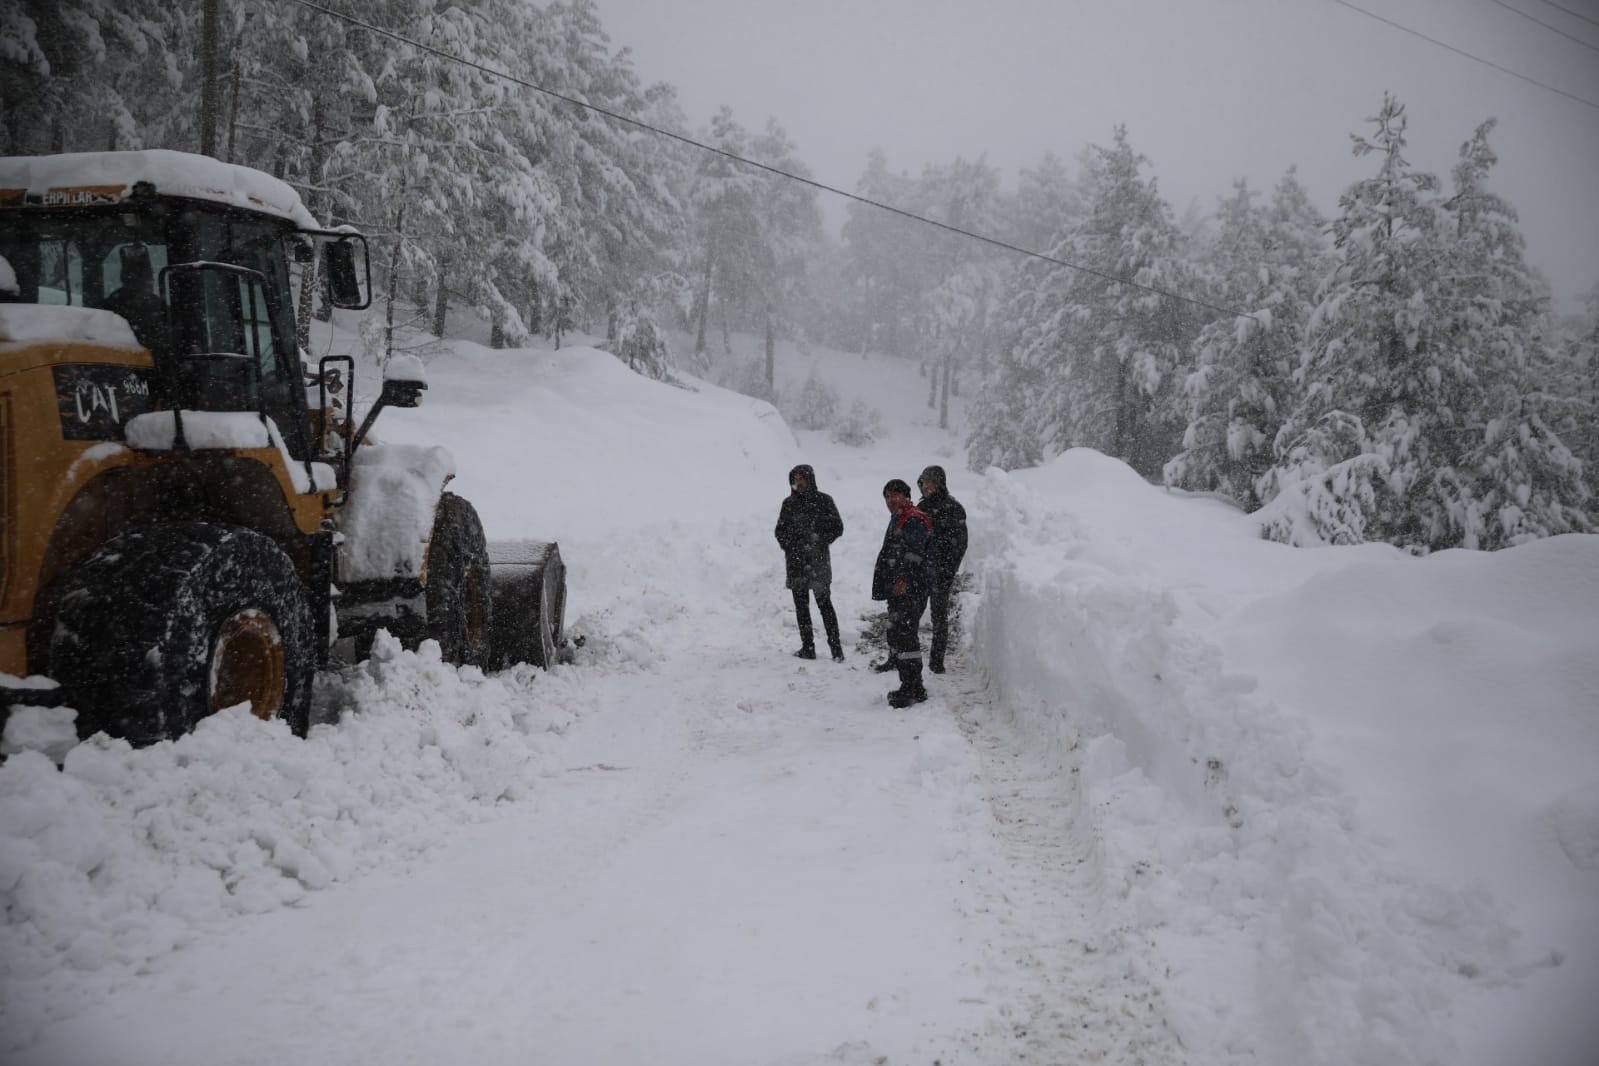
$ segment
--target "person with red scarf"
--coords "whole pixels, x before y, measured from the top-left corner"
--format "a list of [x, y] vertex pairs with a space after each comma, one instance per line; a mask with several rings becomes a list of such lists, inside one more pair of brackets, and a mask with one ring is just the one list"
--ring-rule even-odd
[[927, 604], [932, 576], [928, 548], [933, 528], [932, 520], [912, 504], [910, 487], [900, 479], [889, 480], [882, 493], [890, 516], [874, 571], [872, 599], [888, 601], [888, 660], [899, 675], [901, 686], [886, 696], [891, 707], [904, 708], [928, 698], [923, 684], [919, 626]]

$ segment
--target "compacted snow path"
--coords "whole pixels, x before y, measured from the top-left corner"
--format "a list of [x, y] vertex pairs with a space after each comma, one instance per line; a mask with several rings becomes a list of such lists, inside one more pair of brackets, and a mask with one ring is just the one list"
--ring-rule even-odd
[[976, 753], [991, 815], [997, 855], [987, 887], [988, 903], [998, 918], [998, 934], [989, 946], [990, 987], [995, 1009], [981, 1030], [968, 1041], [985, 1063], [1137, 1062], [1150, 1065], [1188, 1061], [1166, 1022], [1158, 989], [1150, 977], [1154, 946], [1139, 936], [1108, 883], [1103, 857], [1078, 784], [1075, 750], [1046, 759], [1022, 743], [987, 701], [987, 694], [970, 675], [957, 678], [956, 719]]

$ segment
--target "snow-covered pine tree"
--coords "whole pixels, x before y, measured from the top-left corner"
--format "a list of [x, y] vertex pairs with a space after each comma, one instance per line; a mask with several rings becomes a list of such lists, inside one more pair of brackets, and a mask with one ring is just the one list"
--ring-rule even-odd
[[1204, 327], [1196, 344], [1198, 364], [1183, 384], [1190, 415], [1181, 453], [1167, 463], [1164, 473], [1167, 484], [1194, 490], [1223, 492], [1249, 511], [1258, 508], [1257, 480], [1273, 465], [1272, 445], [1294, 401], [1293, 373], [1326, 258], [1322, 233], [1325, 223], [1312, 206], [1293, 169], [1280, 180], [1267, 208], [1257, 207], [1245, 181], [1236, 182], [1234, 196], [1222, 203], [1217, 232], [1205, 264], [1211, 277], [1214, 302], [1246, 311], [1251, 317], [1213, 320]]
[[[196, 145], [149, 140], [147, 127], [172, 101], [172, 95], [182, 84], [180, 52], [184, 44], [184, 13], [154, 0], [17, 0], [0, 5], [0, 154], [26, 154], [161, 146], [194, 149]], [[193, 112], [184, 112], [191, 125]]]
[[1046, 153], [1037, 166], [1019, 171], [1016, 193], [1007, 204], [1006, 236], [1021, 247], [1034, 251], [1043, 251], [1081, 215], [1082, 198], [1065, 162], [1053, 153]]
[[[999, 431], [980, 423], [973, 426], [973, 441], [1033, 432], [1038, 438], [1010, 451], [1014, 454], [1052, 455], [1073, 446], [1089, 446], [1127, 461], [1147, 477], [1158, 476], [1166, 460], [1180, 449], [1184, 420], [1180, 406], [1180, 381], [1199, 322], [1190, 306], [1149, 289], [1177, 292], [1197, 291], [1197, 274], [1184, 257], [1181, 236], [1154, 180], [1140, 174], [1146, 159], [1132, 149], [1124, 127], [1117, 127], [1112, 147], [1097, 147], [1084, 184], [1084, 218], [1057, 239], [1049, 253], [1055, 258], [1090, 269], [1080, 270], [1030, 259], [1017, 274], [1005, 318], [1020, 327], [1011, 351], [1001, 363], [990, 397], [1008, 396], [1023, 402], [1021, 425]], [[995, 402], [980, 404], [974, 418], [1016, 417]], [[1036, 381], [1035, 389], [1021, 389], [1007, 375]]]
[[[913, 346], [915, 308], [920, 294], [917, 255], [920, 226], [913, 221], [872, 206], [852, 201], [847, 207], [842, 233], [843, 272], [848, 300], [840, 317], [845, 322], [837, 342], [850, 350], [909, 354]], [[890, 170], [885, 153], [873, 148], [855, 191], [874, 202], [910, 210], [916, 184], [908, 177]]]
[[[777, 334], [793, 335], [797, 328], [789, 310], [801, 302], [807, 264], [822, 240], [821, 216], [814, 188], [766, 172], [755, 207], [759, 243], [752, 258], [755, 267], [753, 305], [748, 310], [757, 314], [764, 333], [765, 374], [767, 387], [775, 392], [775, 341]], [[754, 160], [790, 173], [809, 177], [809, 170], [797, 155], [797, 148], [781, 125], [771, 118], [762, 133], [751, 141]]]
[[[922, 277], [914, 311], [916, 355], [933, 370], [929, 384], [928, 405], [940, 408], [940, 427], [947, 427], [949, 394], [957, 372], [987, 362], [1004, 270], [1000, 252], [953, 232], [929, 229], [918, 236], [925, 250], [916, 256]], [[959, 156], [948, 165], [927, 166], [914, 194], [915, 209], [931, 218], [961, 229], [987, 234], [1001, 233], [1007, 214], [997, 172], [983, 157], [971, 162]]]
[[1487, 140], [1495, 121], [1483, 122], [1462, 146], [1453, 175], [1454, 194], [1445, 204], [1452, 224], [1451, 261], [1444, 279], [1450, 325], [1446, 341], [1451, 357], [1436, 378], [1441, 418], [1457, 435], [1461, 452], [1438, 476], [1431, 490], [1438, 516], [1429, 529], [1430, 547], [1459, 546], [1489, 549], [1588, 527], [1585, 511], [1588, 494], [1581, 462], [1548, 424], [1559, 408], [1537, 379], [1549, 330], [1547, 284], [1524, 262], [1524, 243], [1511, 205], [1487, 187], [1488, 176], [1497, 159]]
[[1583, 465], [1589, 491], [1588, 514], [1591, 523], [1599, 527], [1599, 284], [1586, 293], [1584, 312], [1565, 321], [1555, 342], [1546, 347], [1534, 372], [1534, 379], [1544, 399], [1545, 418], [1550, 426]]
[[[741, 305], [748, 299], [753, 256], [759, 247], [759, 225], [756, 214], [757, 200], [763, 185], [759, 172], [723, 155], [701, 154], [692, 195], [700, 259], [695, 272], [694, 328], [696, 337], [693, 356], [696, 369], [703, 371], [710, 367], [708, 336], [713, 300], [723, 304], [724, 322], [728, 304]], [[725, 104], [713, 118], [706, 141], [732, 156], [749, 157], [749, 135]]]
[[1301, 402], [1278, 434], [1275, 465], [1261, 480], [1263, 530], [1268, 537], [1293, 543], [1348, 543], [1377, 538], [1419, 548], [1421, 523], [1407, 504], [1412, 490], [1440, 457], [1434, 454], [1438, 434], [1419, 432], [1439, 349], [1437, 297], [1447, 229], [1435, 176], [1415, 170], [1404, 157], [1406, 121], [1403, 104], [1386, 94], [1370, 139], [1351, 135], [1356, 156], [1377, 155], [1379, 172], [1348, 187], [1331, 230], [1340, 258], [1318, 294], [1301, 371]]
[[1270, 501], [1261, 513], [1266, 535], [1294, 543], [1384, 540], [1417, 552], [1453, 546], [1492, 547], [1576, 527], [1583, 496], [1580, 465], [1546, 424], [1529, 388], [1529, 355], [1543, 333], [1542, 286], [1523, 261], [1513, 212], [1483, 184], [1494, 161], [1484, 124], [1462, 149], [1453, 198], [1443, 201], [1434, 176], [1414, 170], [1404, 158], [1406, 120], [1402, 104], [1386, 96], [1371, 139], [1354, 137], [1356, 154], [1380, 156], [1379, 171], [1346, 190], [1332, 231], [1342, 259], [1324, 287], [1310, 326], [1302, 402], [1278, 436], [1278, 462], [1261, 483]]

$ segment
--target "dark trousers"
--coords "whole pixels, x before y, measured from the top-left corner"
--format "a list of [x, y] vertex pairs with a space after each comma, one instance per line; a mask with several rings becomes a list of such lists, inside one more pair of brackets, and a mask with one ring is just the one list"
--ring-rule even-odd
[[903, 596], [890, 595], [887, 601], [888, 615], [887, 643], [890, 660], [897, 661], [921, 660], [919, 633], [920, 621], [928, 603], [926, 593], [917, 591]]
[[[823, 623], [830, 650], [836, 655], [842, 653], [839, 629], [836, 614], [830, 598], [830, 591], [826, 589], [815, 589], [814, 594]], [[791, 589], [803, 649], [814, 649], [814, 630], [809, 608], [809, 601], [813, 591], [805, 588]]]
[[954, 578], [935, 577], [929, 597], [930, 617], [932, 630], [929, 654], [929, 667], [936, 671], [942, 671], [948, 643], [949, 627], [949, 610]]

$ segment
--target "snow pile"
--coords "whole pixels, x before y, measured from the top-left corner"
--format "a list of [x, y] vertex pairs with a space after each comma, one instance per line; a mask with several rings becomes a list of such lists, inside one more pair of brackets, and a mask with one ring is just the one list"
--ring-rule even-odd
[[36, 341], [77, 341], [135, 350], [143, 347], [136, 339], [126, 319], [113, 312], [95, 308], [29, 304], [0, 304], [0, 343], [24, 343]]
[[[1383, 845], [1389, 825], [1361, 812], [1365, 779], [1352, 782], [1325, 731], [1351, 709], [1349, 676], [1388, 692], [1385, 717], [1446, 714], [1452, 705], [1394, 687], [1398, 666], [1325, 639], [1306, 618], [1371, 629], [1368, 589], [1355, 587], [1342, 607], [1316, 589], [1344, 587], [1344, 567], [1427, 566], [1386, 549], [1294, 553], [1253, 538], [1246, 518], [1210, 500], [1180, 499], [1148, 486], [1122, 464], [1077, 450], [1036, 471], [1008, 476], [992, 470], [973, 500], [974, 554], [982, 574], [972, 639], [996, 688], [1040, 749], [1054, 753], [1064, 773], [1076, 765], [1101, 824], [1109, 870], [1172, 962], [1171, 1017], [1186, 1045], [1208, 1061], [1252, 1045], [1272, 1062], [1397, 1064], [1450, 1061], [1456, 1050], [1451, 1008], [1478, 988], [1504, 985], [1528, 959], [1517, 947], [1514, 902], [1490, 894], [1469, 871], [1448, 871]], [[1329, 572], [1260, 624], [1300, 646], [1280, 660], [1285, 677], [1319, 658], [1324, 703], [1283, 709], [1251, 677], [1234, 672], [1239, 649], [1223, 644], [1216, 622], [1260, 594], [1292, 587], [1320, 568]], [[1556, 750], [1586, 735], [1570, 719], [1596, 681], [1593, 634], [1599, 631], [1599, 597], [1559, 600], [1578, 616], [1556, 620], [1577, 634], [1544, 655], [1512, 650], [1497, 663], [1516, 684], [1536, 689], [1556, 659], [1550, 709], [1535, 747]], [[1448, 577], [1447, 586], [1485, 615], [1504, 608], [1496, 590]], [[1580, 574], [1595, 538], [1573, 538], [1549, 573]], [[1518, 581], [1512, 552], [1469, 560]], [[1393, 738], [1400, 749], [1425, 759], [1433, 750], [1401, 727]], [[1406, 601], [1402, 593], [1377, 601], [1387, 620]], [[1425, 761], [1403, 783], [1426, 794]], [[1513, 733], [1517, 721], [1499, 708], [1498, 733]], [[1409, 668], [1419, 684], [1442, 670]], [[1465, 848], [1481, 843], [1465, 823]]]
[[497, 804], [526, 796], [545, 766], [554, 735], [570, 722], [571, 685], [560, 673], [539, 674], [524, 666], [492, 678], [441, 663], [433, 641], [412, 654], [381, 633], [371, 662], [321, 679], [311, 736], [301, 742], [280, 723], [263, 724], [242, 707], [211, 716], [187, 737], [138, 751], [100, 735], [71, 749], [61, 769], [37, 751], [15, 755], [0, 770], [0, 894], [7, 920], [0, 928], [0, 1031], [13, 1047], [27, 1043], [42, 1024], [76, 1011], [86, 986], [104, 988], [158, 964], [161, 957], [228, 917], [293, 905], [307, 894], [374, 868], [393, 866], [448, 839], [457, 825], [492, 817]]
[[366, 445], [356, 450], [350, 470], [350, 491], [339, 519], [344, 538], [339, 547], [338, 572], [340, 580], [352, 581], [421, 576], [438, 504], [446, 484], [455, 472], [455, 460], [447, 449], [426, 445]]
[[183, 446], [191, 451], [276, 448], [296, 492], [329, 491], [336, 487], [336, 473], [325, 463], [306, 463], [292, 457], [279, 429], [272, 419], [253, 411], [184, 411], [148, 411], [130, 418], [124, 428], [128, 445], [141, 450], [170, 451], [178, 448], [178, 430], [181, 423]]
[[78, 742], [76, 723], [77, 711], [68, 707], [40, 706], [22, 703], [12, 706], [5, 722], [3, 734], [0, 738], [0, 755], [10, 756], [29, 751], [41, 753], [59, 763]]

